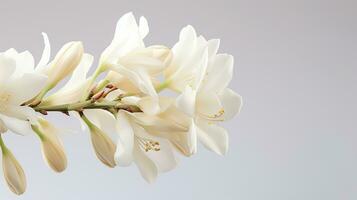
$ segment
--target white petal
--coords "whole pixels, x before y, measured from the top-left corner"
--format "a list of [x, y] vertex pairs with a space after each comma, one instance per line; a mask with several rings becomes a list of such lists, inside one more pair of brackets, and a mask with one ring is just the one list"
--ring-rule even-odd
[[221, 102], [223, 106], [224, 113], [223, 118], [224, 116], [224, 120], [228, 120], [233, 118], [235, 115], [239, 114], [240, 111], [243, 104], [243, 102], [242, 97], [233, 91], [233, 90], [226, 88], [219, 96]]
[[166, 66], [165, 66], [163, 61], [157, 58], [152, 57], [148, 55], [137, 55], [133, 54], [128, 56], [122, 57], [119, 61], [119, 63], [129, 69], [130, 69], [134, 71], [138, 70], [142, 70], [148, 72], [149, 74], [154, 75], [158, 74], [162, 71], [163, 71]]
[[141, 18], [140, 16], [139, 25], [139, 29], [140, 35], [142, 39], [146, 37], [147, 36], [149, 32], [149, 28], [148, 23], [146, 18], [142, 16]]
[[225, 88], [227, 87], [231, 80], [233, 75], [233, 56], [224, 54], [220, 54], [215, 57], [214, 61], [210, 67], [208, 74], [205, 78], [204, 82], [202, 84], [202, 91], [220, 92]]
[[137, 48], [143, 48], [144, 44], [142, 39], [144, 33], [145, 35], [145, 27], [143, 23], [141, 28], [144, 32], [141, 35], [141, 33], [135, 19], [134, 15], [131, 12], [124, 15], [118, 20], [115, 32], [114, 37], [111, 43], [103, 52], [101, 58], [101, 62], [114, 63], [122, 56], [133, 50]]
[[21, 120], [16, 118], [5, 116], [7, 115], [0, 114], [0, 120], [5, 124], [8, 129], [15, 133], [22, 135], [27, 135], [32, 133], [32, 130], [29, 121]]
[[64, 89], [68, 89], [75, 85], [79, 84], [86, 80], [86, 77], [89, 70], [92, 64], [94, 59], [92, 55], [88, 54], [83, 54], [83, 55], [79, 64], [73, 72], [71, 77], [70, 79], [63, 88]]
[[140, 100], [140, 98], [135, 96], [128, 96], [130, 97], [125, 97], [121, 99], [121, 101], [123, 104], [134, 105], [138, 105], [138, 103]]
[[138, 101], [138, 105], [141, 110], [145, 113], [150, 115], [154, 115], [158, 113], [160, 110], [159, 102], [157, 97], [155, 97], [147, 96], [142, 98]]
[[219, 48], [220, 42], [220, 40], [218, 39], [212, 39], [208, 41], [208, 58], [212, 58], [213, 56], [217, 54]]
[[157, 96], [156, 90], [155, 89], [148, 74], [142, 70], [135, 71], [135, 72], [124, 67], [120, 65], [112, 65], [111, 64], [110, 69], [119, 73], [125, 76], [134, 84], [145, 94], [149, 95], [153, 97]]
[[180, 96], [178, 96], [176, 100], [176, 104], [177, 108], [185, 113], [190, 116], [193, 116], [195, 112], [196, 98], [196, 91], [193, 90], [190, 86], [186, 86], [185, 90], [183, 92]]
[[[188, 47], [193, 49], [182, 49], [178, 52], [173, 49], [173, 56], [174, 54], [173, 60], [170, 67], [166, 70], [173, 75], [169, 77], [165, 76], [170, 82], [170, 88], [177, 91], [182, 91], [187, 85], [191, 85], [194, 89], [198, 88], [205, 74], [207, 66], [208, 54], [207, 46], [207, 42], [203, 37], [199, 37], [194, 40], [193, 47]], [[179, 55], [182, 53], [180, 51], [184, 52], [183, 56]], [[171, 66], [178, 66], [173, 68]], [[173, 72], [169, 71], [173, 70]]]
[[19, 53], [16, 57], [16, 71], [15, 73], [19, 76], [20, 76], [24, 73], [30, 73], [34, 71], [34, 59], [32, 55], [29, 51], [25, 51], [21, 53]]
[[185, 132], [169, 132], [169, 134], [161, 136], [161, 137], [165, 137], [170, 140], [170, 141], [179, 152], [188, 157], [191, 156], [197, 152], [197, 128], [193, 121], [192, 119], [189, 128], [189, 130]]
[[150, 158], [155, 164], [157, 167], [159, 172], [167, 172], [173, 169], [177, 166], [178, 162], [178, 161], [174, 154], [172, 145], [166, 140], [160, 139], [155, 139], [159, 142], [160, 146], [160, 151], [151, 151], [147, 152], [147, 153]]
[[216, 93], [208, 92], [200, 92], [197, 96], [196, 108], [198, 113], [204, 117], [208, 119], [213, 119], [211, 120], [217, 119], [221, 119], [222, 114], [223, 115], [222, 111], [224, 110], [219, 97]]
[[158, 174], [158, 170], [154, 162], [150, 159], [148, 157], [138, 146], [139, 145], [135, 145], [134, 152], [135, 162], [141, 174], [146, 181], [150, 183], [154, 182]]
[[208, 61], [208, 51], [209, 50], [205, 49], [200, 62], [197, 68], [194, 73], [195, 73], [195, 77], [194, 81], [192, 85], [193, 88], [197, 90], [201, 85], [204, 78], [206, 74], [206, 72]]
[[12, 75], [15, 72], [16, 68], [16, 64], [15, 60], [10, 58], [6, 56], [0, 55], [0, 83], [4, 83], [3, 82], [8, 80]]
[[228, 147], [228, 136], [227, 131], [223, 128], [215, 124], [202, 120], [197, 120], [199, 121], [196, 121], [198, 128], [199, 126], [197, 133], [199, 140], [203, 143], [206, 148], [220, 155], [224, 155], [227, 153]]
[[168, 133], [170, 132], [187, 131], [187, 128], [179, 124], [178, 124], [171, 120], [162, 118], [157, 116], [149, 115], [148, 115], [144, 113], [128, 113], [132, 120], [146, 128], [153, 130], [158, 133], [161, 132]]
[[117, 144], [117, 149], [115, 155], [115, 160], [118, 166], [127, 166], [131, 164], [133, 160], [133, 155], [134, 137], [134, 133], [130, 123], [124, 111], [119, 111], [117, 118], [117, 131], [118, 129], [119, 138]]
[[6, 111], [6, 115], [10, 117], [14, 117], [21, 120], [28, 120], [32, 123], [36, 123], [34, 122], [37, 121], [37, 114], [31, 107], [25, 106], [18, 106], [8, 105]]
[[47, 34], [43, 32], [42, 33], [42, 34], [44, 42], [44, 47], [43, 51], [42, 56], [36, 68], [36, 70], [41, 70], [41, 68], [45, 67], [48, 63], [50, 59], [50, 55], [51, 49], [49, 39]]
[[195, 154], [197, 151], [197, 128], [195, 122], [194, 124], [194, 120], [193, 119], [189, 128], [188, 137], [188, 146], [190, 150], [191, 154]]
[[8, 91], [12, 93], [11, 102], [16, 105], [19, 105], [34, 97], [39, 93], [46, 83], [47, 77], [39, 74], [31, 73], [26, 73], [17, 79], [13, 79], [9, 84]]
[[86, 80], [81, 83], [73, 85], [67, 88], [61, 88], [60, 90], [48, 97], [45, 97], [42, 101], [41, 105], [60, 105], [74, 103], [78, 102], [82, 97], [82, 94], [84, 90], [90, 83], [90, 79]]

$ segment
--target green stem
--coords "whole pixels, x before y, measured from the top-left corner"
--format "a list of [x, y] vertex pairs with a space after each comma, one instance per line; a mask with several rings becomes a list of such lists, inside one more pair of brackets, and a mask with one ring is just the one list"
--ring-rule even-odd
[[32, 130], [36, 133], [41, 140], [42, 142], [45, 138], [45, 137], [41, 131], [38, 126], [34, 125], [31, 125]]
[[96, 71], [94, 73], [91, 77], [87, 86], [87, 88], [85, 88], [85, 92], [82, 97], [81, 100], [81, 101], [85, 101], [87, 100], [89, 96], [91, 91], [90, 90], [97, 77], [103, 72], [105, 71], [105, 69], [104, 65], [99, 65], [101, 66], [97, 67]]
[[136, 106], [132, 105], [126, 105], [115, 101], [107, 102], [93, 102], [90, 100], [86, 101], [72, 104], [57, 105], [53, 106], [37, 106], [33, 107], [34, 110], [39, 112], [44, 111], [54, 111], [65, 112], [82, 110], [87, 109], [123, 109], [132, 112], [141, 112], [140, 108]]
[[8, 150], [2, 138], [2, 136], [0, 133], [0, 147], [3, 155], [6, 154]]

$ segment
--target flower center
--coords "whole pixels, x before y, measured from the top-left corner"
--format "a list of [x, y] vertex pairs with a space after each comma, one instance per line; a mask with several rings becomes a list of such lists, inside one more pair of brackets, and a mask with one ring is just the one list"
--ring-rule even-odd
[[159, 142], [144, 138], [141, 138], [137, 137], [137, 140], [140, 148], [144, 150], [145, 152], [152, 151], [160, 151], [160, 146]]

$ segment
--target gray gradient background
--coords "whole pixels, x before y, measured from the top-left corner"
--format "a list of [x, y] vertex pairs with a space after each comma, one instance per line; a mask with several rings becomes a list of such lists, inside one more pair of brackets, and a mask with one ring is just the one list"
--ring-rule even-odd
[[[230, 151], [226, 157], [220, 157], [201, 148], [198, 155], [190, 159], [182, 158], [179, 167], [173, 172], [161, 175], [155, 184], [149, 185], [140, 176], [136, 167], [109, 169], [97, 161], [90, 146], [88, 134], [66, 135], [64, 139], [69, 159], [69, 167], [62, 175], [55, 174], [44, 165], [40, 154], [39, 143], [36, 138], [7, 135], [5, 139], [26, 170], [29, 184], [26, 194], [17, 199], [85, 200], [138, 199], [182, 199], [301, 200], [357, 200], [357, 86], [357, 2], [353, 0], [304, 0], [196, 1], [153, 1], [103, 1], [99, 2], [66, 0], [37, 2], [31, 1], [8, 1], [0, 0], [0, 51], [13, 47], [19, 50], [29, 50], [39, 59], [43, 46], [40, 31], [48, 32], [54, 51], [58, 50], [63, 43], [72, 40], [83, 40], [87, 52], [98, 55], [111, 40], [116, 21], [123, 14], [131, 10], [138, 16], [143, 15], [148, 18], [151, 31], [146, 43], [172, 46], [178, 39], [179, 29], [188, 24], [194, 25], [199, 33], [209, 38], [221, 38], [221, 51], [235, 55], [235, 75], [231, 87], [244, 97], [245, 103], [240, 116], [225, 124], [230, 133]], [[0, 200], [17, 198], [8, 191], [2, 178], [0, 182]], [[68, 127], [75, 127], [76, 123], [60, 115], [51, 115], [50, 118]]]

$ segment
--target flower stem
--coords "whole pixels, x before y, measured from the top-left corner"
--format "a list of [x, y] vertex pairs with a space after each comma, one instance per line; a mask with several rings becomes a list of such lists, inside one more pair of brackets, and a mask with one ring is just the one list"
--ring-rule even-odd
[[6, 154], [7, 150], [8, 151], [6, 146], [2, 138], [2, 136], [0, 133], [0, 147], [3, 155]]
[[52, 111], [67, 112], [72, 111], [76, 111], [88, 109], [112, 109], [119, 110], [121, 109], [126, 110], [130, 112], [141, 112], [141, 110], [139, 107], [132, 105], [126, 105], [115, 101], [105, 102], [93, 102], [90, 100], [86, 101], [72, 104], [68, 104], [51, 106], [41, 106], [41, 105], [33, 107], [34, 110], [40, 112], [47, 111], [45, 112]]

